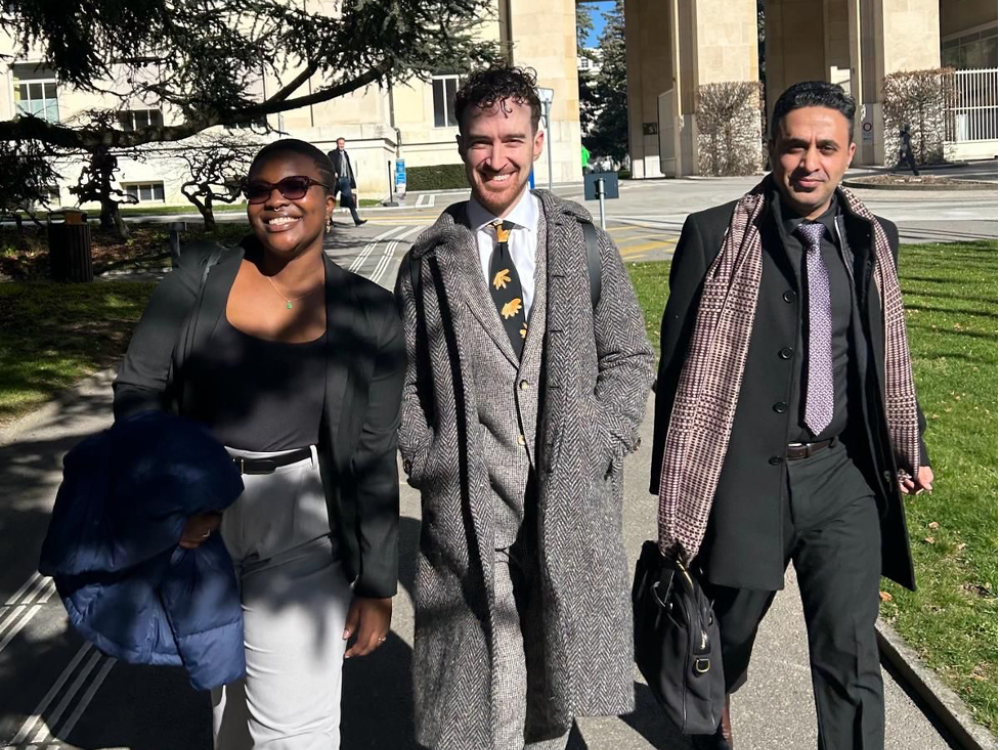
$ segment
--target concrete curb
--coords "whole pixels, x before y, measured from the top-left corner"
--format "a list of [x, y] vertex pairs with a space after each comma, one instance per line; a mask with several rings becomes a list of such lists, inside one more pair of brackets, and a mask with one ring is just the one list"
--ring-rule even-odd
[[989, 730], [977, 723], [960, 697], [953, 691], [944, 685], [934, 672], [924, 664], [914, 650], [910, 648], [888, 623], [879, 618], [876, 624], [876, 633], [880, 651], [897, 672], [901, 680], [920, 697], [933, 717], [943, 725], [962, 750], [998, 750], [997, 740]]
[[864, 182], [860, 179], [852, 179], [850, 180], [843, 180], [841, 184], [845, 187], [855, 189], [910, 191], [915, 192], [935, 190], [940, 191], [952, 191], [959, 192], [975, 190], [992, 191], [997, 191], [997, 183], [983, 181], [965, 180], [962, 185], [949, 184], [945, 185], [925, 184], [909, 184], [905, 183], [895, 184], [881, 184]]

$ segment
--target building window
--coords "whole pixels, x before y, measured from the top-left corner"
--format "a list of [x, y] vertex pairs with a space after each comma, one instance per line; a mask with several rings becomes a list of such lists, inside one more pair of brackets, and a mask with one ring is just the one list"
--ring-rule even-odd
[[162, 182], [146, 182], [142, 183], [123, 183], [122, 188], [127, 195], [136, 203], [150, 202], [164, 202], [165, 198], [164, 186]]
[[997, 67], [998, 39], [997, 26], [979, 31], [948, 39], [942, 43], [941, 57], [943, 66], [961, 70], [991, 69]]
[[434, 121], [435, 127], [453, 127], [458, 125], [454, 110], [455, 97], [458, 89], [461, 84], [461, 77], [457, 75], [445, 75], [441, 76], [435, 76], [432, 80], [434, 111]]
[[58, 86], [54, 72], [36, 64], [20, 63], [13, 65], [15, 106], [18, 114], [34, 116], [51, 123], [59, 123]]
[[119, 121], [123, 130], [128, 131], [132, 131], [139, 130], [150, 127], [161, 127], [163, 124], [162, 112], [158, 109], [138, 109], [119, 112]]

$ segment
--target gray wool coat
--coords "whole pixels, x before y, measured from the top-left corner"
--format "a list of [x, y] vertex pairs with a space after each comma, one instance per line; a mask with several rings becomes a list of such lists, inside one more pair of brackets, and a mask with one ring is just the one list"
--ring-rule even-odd
[[[607, 234], [598, 230], [602, 271], [602, 295], [592, 308], [582, 223], [591, 219], [583, 207], [538, 190], [546, 221], [546, 309], [536, 450], [538, 471], [535, 514], [541, 610], [531, 614], [541, 622], [541, 638], [526, 640], [529, 677], [526, 737], [529, 742], [557, 736], [569, 729], [573, 716], [621, 714], [634, 708], [630, 573], [622, 538], [623, 458], [635, 448], [653, 374], [654, 359], [633, 288], [619, 254]], [[479, 270], [473, 233], [465, 224], [465, 204], [456, 204], [422, 235], [401, 264], [395, 292], [404, 325], [408, 361], [398, 442], [410, 483], [421, 491], [423, 517], [415, 587], [416, 627], [413, 671], [417, 740], [435, 750], [466, 750], [493, 747], [496, 686], [492, 669], [496, 623], [493, 603], [494, 511], [474, 386], [476, 364], [464, 336]]]

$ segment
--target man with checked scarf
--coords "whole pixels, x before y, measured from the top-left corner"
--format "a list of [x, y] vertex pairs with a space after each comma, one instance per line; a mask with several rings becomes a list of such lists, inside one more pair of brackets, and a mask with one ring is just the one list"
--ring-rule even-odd
[[[854, 100], [838, 86], [820, 81], [793, 85], [778, 98], [770, 125], [771, 174], [741, 199], [688, 217], [674, 256], [661, 340], [651, 491], [659, 496], [660, 547], [681, 542], [713, 603], [720, 627], [727, 694], [745, 683], [754, 637], [792, 560], [796, 568], [808, 632], [820, 747], [825, 750], [882, 750], [884, 742], [884, 698], [874, 627], [878, 613], [880, 573], [911, 589], [915, 584], [901, 495], [931, 491], [933, 475], [921, 436], [925, 423], [916, 400], [897, 273], [898, 231], [892, 223], [874, 216], [839, 183], [853, 157]], [[733, 748], [728, 702], [717, 736], [699, 738], [703, 747]]]

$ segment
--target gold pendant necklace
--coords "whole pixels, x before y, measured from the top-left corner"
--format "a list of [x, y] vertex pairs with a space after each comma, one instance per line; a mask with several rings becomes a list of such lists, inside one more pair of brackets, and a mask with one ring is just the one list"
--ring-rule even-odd
[[286, 303], [286, 309], [290, 310], [293, 309], [293, 302], [299, 301], [316, 290], [312, 290], [301, 296], [293, 298], [289, 298], [282, 294], [270, 276], [264, 276], [269, 282], [274, 290]]

